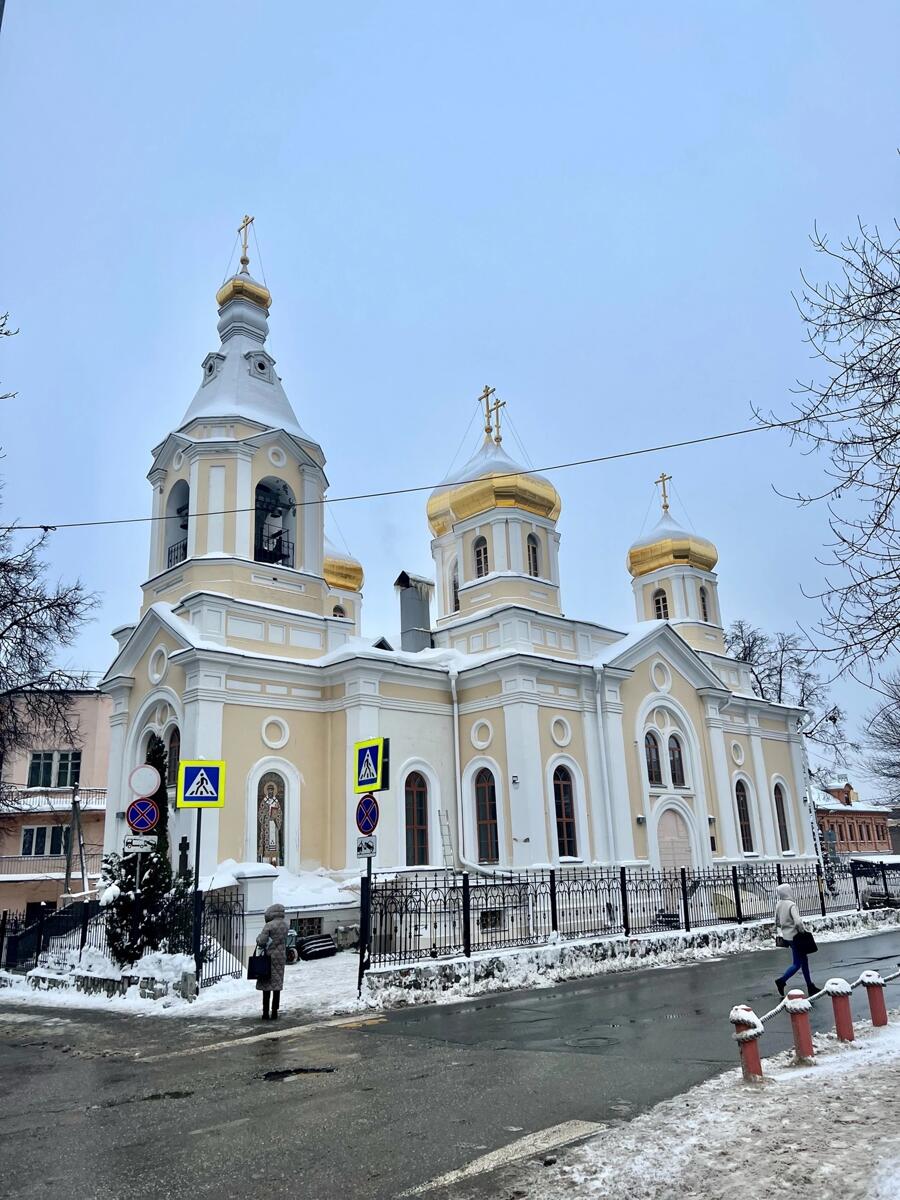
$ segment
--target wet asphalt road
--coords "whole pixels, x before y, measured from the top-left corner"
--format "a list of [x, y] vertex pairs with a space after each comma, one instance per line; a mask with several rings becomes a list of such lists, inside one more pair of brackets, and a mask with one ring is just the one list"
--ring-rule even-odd
[[[746, 1000], [761, 1013], [775, 1002], [772, 981], [785, 952], [760, 952], [709, 963], [596, 977], [547, 989], [480, 998], [467, 1003], [394, 1012], [368, 1020], [268, 1025], [249, 1020], [202, 1022], [0, 1006], [0, 1196], [64, 1198], [283, 1197], [388, 1200], [535, 1131], [572, 1120], [609, 1123], [626, 1119], [737, 1062], [727, 1017], [733, 1003]], [[900, 958], [900, 932], [825, 945], [813, 961], [820, 982], [833, 973], [854, 978], [865, 965], [890, 970]], [[506, 1196], [502, 1176], [428, 1193], [433, 1197]], [[765, 1034], [765, 1054], [789, 1045], [788, 1023], [781, 1018]], [[831, 1005], [819, 1003], [813, 1023], [827, 1028]], [[900, 1006], [900, 985], [888, 989], [889, 1006]], [[861, 988], [853, 1000], [861, 1016], [866, 1008]]]

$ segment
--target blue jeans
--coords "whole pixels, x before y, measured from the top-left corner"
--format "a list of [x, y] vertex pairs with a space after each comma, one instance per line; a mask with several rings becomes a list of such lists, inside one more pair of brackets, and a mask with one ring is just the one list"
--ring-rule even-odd
[[802, 971], [804, 979], [809, 988], [812, 984], [807, 954], [800, 949], [796, 938], [788, 943], [792, 951], [793, 959], [791, 967], [780, 976], [781, 983], [784, 983], [799, 971]]

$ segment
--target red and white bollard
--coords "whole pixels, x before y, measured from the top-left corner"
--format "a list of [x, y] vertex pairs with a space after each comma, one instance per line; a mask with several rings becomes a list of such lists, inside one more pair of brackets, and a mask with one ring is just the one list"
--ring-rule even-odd
[[791, 990], [787, 995], [784, 1007], [790, 1016], [795, 1050], [795, 1062], [800, 1063], [810, 1063], [814, 1061], [815, 1054], [809, 1017], [811, 1003], [802, 990]]
[[885, 981], [877, 971], [867, 970], [862, 973], [860, 980], [866, 991], [873, 1027], [881, 1027], [888, 1025], [888, 1017], [885, 1000], [884, 990], [886, 986]]
[[855, 1039], [850, 1000], [852, 993], [852, 987], [846, 980], [839, 978], [832, 978], [827, 981], [823, 990], [832, 1000], [836, 1032], [839, 1040], [845, 1042], [851, 1042]]
[[734, 1038], [738, 1042], [743, 1076], [745, 1082], [754, 1083], [762, 1082], [763, 1076], [758, 1041], [764, 1031], [763, 1026], [753, 1010], [748, 1005], [738, 1005], [731, 1010], [730, 1020], [735, 1028]]

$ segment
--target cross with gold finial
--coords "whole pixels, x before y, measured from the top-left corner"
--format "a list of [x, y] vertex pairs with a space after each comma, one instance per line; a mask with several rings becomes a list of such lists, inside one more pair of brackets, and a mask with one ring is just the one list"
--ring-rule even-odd
[[500, 445], [502, 441], [501, 426], [501, 409], [506, 406], [506, 402], [497, 398], [490, 407], [494, 420], [494, 441], [496, 445]]
[[242, 222], [237, 231], [242, 238], [242, 256], [240, 261], [243, 268], [249, 266], [248, 245], [248, 232], [250, 225], [254, 222], [255, 217], [245, 214]]
[[492, 432], [491, 417], [492, 407], [490, 403], [490, 398], [495, 392], [495, 388], [485, 385], [483, 391], [478, 398], [484, 407], [484, 413], [485, 423], [484, 430], [486, 437], [490, 437]]
[[668, 513], [669, 509], [669, 502], [667, 488], [667, 483], [672, 480], [672, 476], [667, 474], [663, 471], [658, 479], [653, 482], [661, 486], [662, 506], [663, 514]]

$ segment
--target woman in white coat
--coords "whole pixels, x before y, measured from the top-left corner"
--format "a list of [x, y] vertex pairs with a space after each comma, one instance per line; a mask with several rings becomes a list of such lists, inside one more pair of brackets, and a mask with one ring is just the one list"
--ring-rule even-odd
[[792, 951], [792, 965], [774, 981], [780, 995], [784, 997], [786, 981], [801, 970], [810, 995], [820, 990], [812, 981], [809, 967], [808, 956], [798, 935], [807, 932], [797, 905], [788, 884], [782, 884], [777, 887], [777, 899], [774, 916], [776, 936], [781, 939]]

